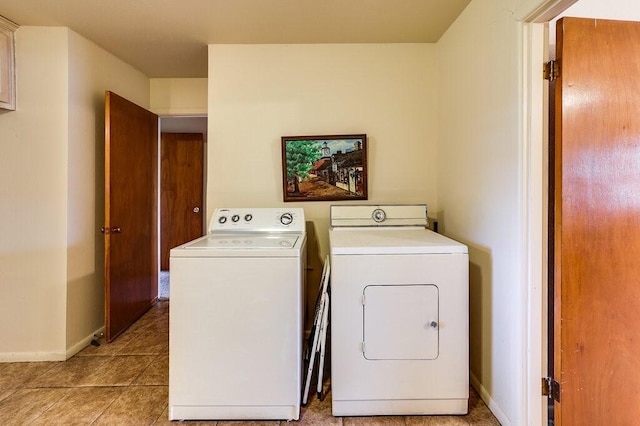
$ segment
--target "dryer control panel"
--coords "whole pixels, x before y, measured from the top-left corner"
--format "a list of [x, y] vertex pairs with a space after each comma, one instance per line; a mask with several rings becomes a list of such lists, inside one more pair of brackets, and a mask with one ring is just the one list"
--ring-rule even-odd
[[219, 232], [223, 231], [242, 232], [305, 232], [305, 223], [304, 212], [302, 208], [218, 208], [214, 212], [209, 225], [209, 232]]
[[330, 208], [331, 227], [368, 227], [417, 226], [426, 228], [428, 224], [426, 204], [418, 204], [414, 205], [332, 205]]

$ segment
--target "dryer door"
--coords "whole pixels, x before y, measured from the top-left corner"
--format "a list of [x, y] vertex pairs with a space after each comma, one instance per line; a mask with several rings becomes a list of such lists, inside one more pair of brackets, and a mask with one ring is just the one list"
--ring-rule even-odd
[[439, 327], [438, 318], [438, 289], [436, 285], [373, 285], [365, 287], [363, 294], [363, 348], [364, 357], [369, 360], [426, 360], [438, 358], [438, 348]]

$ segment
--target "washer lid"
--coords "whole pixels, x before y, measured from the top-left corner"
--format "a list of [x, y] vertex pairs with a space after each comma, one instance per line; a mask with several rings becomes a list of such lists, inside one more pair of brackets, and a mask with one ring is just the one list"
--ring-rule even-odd
[[305, 235], [292, 233], [283, 234], [279, 233], [270, 234], [266, 233], [258, 233], [254, 234], [246, 233], [229, 234], [225, 233], [213, 233], [191, 241], [171, 250], [171, 257], [223, 257], [227, 256], [238, 257], [265, 257], [272, 256], [277, 257], [298, 255], [305, 240]]
[[242, 249], [274, 249], [279, 250], [286, 249], [290, 249], [294, 247], [299, 237], [298, 235], [270, 235], [224, 234], [209, 234], [206, 238], [202, 238], [194, 241], [181, 248], [188, 249], [223, 249], [227, 250]]
[[334, 228], [329, 230], [331, 253], [333, 255], [392, 254], [466, 254], [468, 250], [466, 245], [429, 230], [421, 228], [404, 228], [383, 227], [379, 228]]

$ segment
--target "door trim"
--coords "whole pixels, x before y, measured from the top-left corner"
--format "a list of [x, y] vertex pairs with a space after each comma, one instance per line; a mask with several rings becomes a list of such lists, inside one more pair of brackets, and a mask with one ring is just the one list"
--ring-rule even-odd
[[547, 399], [541, 395], [540, 379], [547, 375], [547, 341], [548, 337], [546, 296], [548, 288], [546, 271], [548, 267], [547, 244], [548, 223], [546, 219], [548, 186], [547, 178], [548, 116], [548, 85], [542, 78], [542, 65], [548, 58], [548, 24], [578, 0], [548, 0], [527, 3], [516, 11], [516, 18], [523, 22], [523, 31], [521, 64], [522, 76], [522, 158], [523, 176], [521, 204], [522, 209], [524, 252], [522, 270], [525, 286], [522, 304], [523, 319], [522, 324], [524, 355], [522, 362], [527, 382], [521, 406], [528, 425], [548, 424]]

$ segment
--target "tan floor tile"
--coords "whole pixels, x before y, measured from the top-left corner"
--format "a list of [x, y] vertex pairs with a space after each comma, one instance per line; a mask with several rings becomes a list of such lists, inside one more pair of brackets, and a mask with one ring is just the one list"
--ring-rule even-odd
[[86, 388], [71, 388], [66, 395], [53, 405], [33, 422], [33, 425], [89, 425], [121, 394], [124, 388], [108, 387], [90, 387]]
[[405, 416], [372, 416], [370, 417], [343, 417], [343, 425], [348, 426], [405, 426]]
[[406, 419], [406, 425], [411, 426], [466, 426], [470, 425], [469, 420], [466, 416], [408, 416]]
[[[138, 320], [127, 329], [124, 333], [138, 334], [147, 332], [149, 327], [156, 327], [164, 325], [168, 325], [169, 318], [168, 309], [168, 302], [159, 302], [151, 308]], [[163, 307], [167, 305], [167, 308]]]
[[[279, 426], [281, 423], [280, 421], [262, 421], [228, 420], [223, 421], [219, 421], [215, 424], [218, 426]], [[284, 423], [287, 424], [286, 420]]]
[[61, 363], [55, 362], [21, 362], [19, 363], [0, 363], [0, 389], [11, 389], [21, 387], [27, 382], [44, 373], [51, 369], [56, 365]]
[[317, 397], [315, 382], [310, 388], [315, 392], [311, 392], [307, 404], [301, 408], [301, 411], [299, 423], [306, 425], [343, 425], [343, 420], [339, 417], [334, 417], [332, 414], [332, 394], [325, 385], [325, 390], [326, 394], [321, 401]]
[[302, 425], [316, 425], [320, 426], [325, 425], [343, 425], [343, 419], [339, 417], [334, 417], [329, 410], [329, 412], [316, 411], [313, 407], [302, 409], [298, 423]]
[[159, 355], [154, 357], [151, 362], [147, 367], [131, 384], [146, 385], [168, 385], [169, 375], [169, 355]]
[[[168, 417], [168, 404], [167, 406], [155, 422], [153, 426], [166, 426], [175, 425], [176, 423], [169, 420]], [[191, 426], [191, 423], [189, 423], [189, 426]]]
[[60, 362], [56, 364], [44, 374], [39, 375], [25, 384], [25, 387], [35, 388], [48, 387], [70, 387], [82, 385], [89, 376], [107, 362], [109, 358], [101, 357], [74, 357], [64, 362]]
[[475, 410], [471, 412], [465, 417], [469, 420], [469, 424], [481, 426], [500, 426], [500, 424], [496, 418], [485, 405], [484, 408], [479, 410]]
[[168, 405], [163, 412], [153, 425], [156, 426], [169, 426], [173, 425], [173, 426], [177, 425], [194, 426], [216, 426], [218, 421], [185, 421], [187, 422], [170, 421], [168, 418]]
[[467, 417], [470, 424], [485, 426], [500, 426], [500, 424], [487, 406], [474, 389], [470, 387], [469, 400], [469, 413]]
[[4, 390], [0, 390], [0, 402], [11, 395], [15, 392], [15, 389], [8, 389]]
[[138, 425], [153, 424], [159, 417], [164, 410], [168, 403], [168, 387], [164, 386], [130, 386], [123, 389], [122, 393], [100, 416], [93, 424], [114, 426], [119, 425]]
[[168, 333], [159, 334], [153, 333], [155, 334], [139, 334], [126, 345], [118, 352], [118, 355], [149, 355], [168, 354]]
[[130, 356], [116, 356], [101, 358], [106, 361], [87, 376], [78, 384], [82, 386], [119, 386], [131, 384], [135, 378], [139, 376], [154, 360], [154, 356]]
[[48, 388], [46, 389], [19, 389], [0, 402], [0, 422], [3, 426], [14, 425], [22, 425], [31, 423], [67, 394], [70, 389], [54, 388]]
[[127, 329], [124, 333], [136, 335], [142, 334], [146, 333], [148, 327], [152, 325], [157, 319], [156, 317], [146, 315], [139, 319]]

